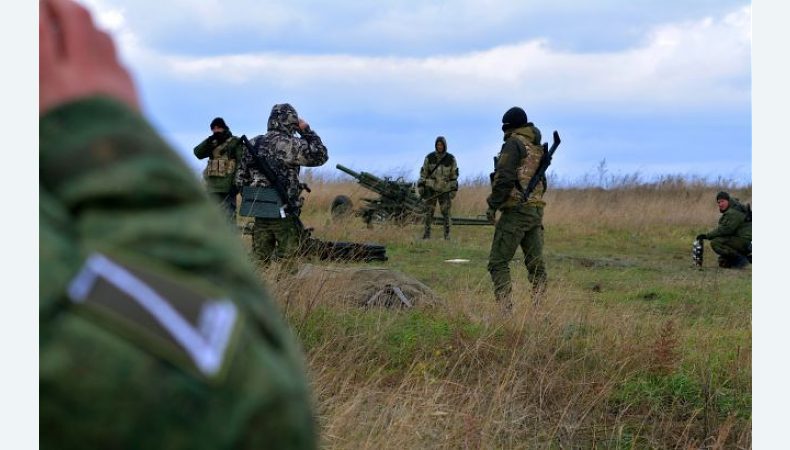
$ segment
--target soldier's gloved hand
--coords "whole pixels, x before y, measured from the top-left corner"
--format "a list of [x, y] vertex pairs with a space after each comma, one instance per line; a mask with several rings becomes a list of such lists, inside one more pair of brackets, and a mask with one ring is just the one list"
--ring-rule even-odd
[[706, 234], [700, 234], [696, 236], [696, 240], [701, 241], [706, 240], [707, 238]]
[[496, 209], [492, 208], [489, 207], [486, 212], [486, 218], [489, 222], [494, 223], [496, 222]]
[[449, 196], [452, 200], [453, 199], [456, 197], [457, 192], [456, 190], [449, 192]]

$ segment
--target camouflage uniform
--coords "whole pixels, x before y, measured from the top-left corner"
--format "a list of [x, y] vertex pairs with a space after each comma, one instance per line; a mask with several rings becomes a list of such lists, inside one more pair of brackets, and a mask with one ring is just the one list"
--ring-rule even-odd
[[222, 133], [216, 133], [203, 140], [199, 145], [194, 148], [194, 154], [199, 159], [209, 158], [203, 173], [206, 189], [219, 203], [232, 223], [235, 223], [237, 190], [235, 184], [236, 172], [244, 151], [244, 147], [238, 137], [232, 135], [229, 129]]
[[748, 221], [745, 207], [735, 198], [731, 198], [729, 207], [721, 214], [717, 228], [705, 234], [706, 238], [710, 240], [711, 247], [719, 256], [719, 264], [723, 267], [739, 266], [744, 263], [744, 259], [751, 258], [752, 223], [749, 217]]
[[448, 240], [451, 224], [450, 213], [452, 200], [456, 195], [458, 188], [458, 180], [459, 173], [455, 157], [447, 151], [446, 139], [442, 136], [438, 136], [435, 141], [435, 147], [440, 141], [444, 146], [444, 152], [434, 151], [427, 155], [422, 166], [418, 183], [420, 194], [426, 206], [424, 239], [430, 237], [435, 208], [438, 201], [444, 221], [444, 237]]
[[[274, 105], [268, 120], [267, 133], [251, 139], [251, 145], [260, 158], [265, 159], [281, 181], [291, 202], [297, 207], [296, 218], [303, 203], [303, 198], [299, 196], [305, 185], [300, 183], [298, 178], [301, 166], [313, 167], [323, 165], [328, 160], [328, 153], [319, 136], [310, 127], [300, 131], [297, 111], [288, 103]], [[281, 259], [290, 259], [299, 251], [300, 237], [294, 216], [283, 218], [255, 218], [253, 230], [253, 251], [262, 262], [267, 263], [275, 257]], [[261, 187], [269, 187], [274, 185], [258, 168], [253, 155], [246, 151], [237, 174], [236, 183], [241, 190], [244, 186]], [[300, 137], [293, 135], [298, 132]]]
[[39, 419], [41, 448], [163, 448], [172, 449], [269, 448], [316, 448], [316, 432], [300, 350], [271, 298], [244, 259], [241, 246], [184, 163], [138, 114], [112, 99], [94, 97], [58, 107], [40, 118], [39, 317]]
[[489, 257], [488, 270], [491, 275], [497, 300], [507, 307], [511, 306], [511, 281], [509, 264], [519, 245], [522, 249], [529, 279], [533, 287], [533, 298], [535, 302], [545, 288], [547, 275], [542, 254], [543, 244], [543, 229], [542, 220], [545, 203], [542, 199], [546, 188], [545, 179], [540, 181], [525, 203], [522, 197], [522, 192], [536, 171], [544, 151], [540, 143], [540, 131], [530, 122], [524, 126], [506, 131], [504, 137], [505, 142], [499, 154], [495, 171], [492, 175], [492, 192], [487, 201], [490, 210], [502, 210], [501, 215], [496, 225]]

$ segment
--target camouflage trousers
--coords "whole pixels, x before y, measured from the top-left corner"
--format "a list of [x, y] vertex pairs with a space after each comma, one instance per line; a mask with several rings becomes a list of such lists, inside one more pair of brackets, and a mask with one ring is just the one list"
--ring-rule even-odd
[[533, 301], [537, 301], [537, 297], [545, 290], [547, 275], [542, 254], [544, 240], [542, 221], [544, 211], [542, 207], [520, 205], [503, 211], [496, 225], [489, 257], [488, 270], [491, 276], [497, 301], [509, 303], [512, 290], [510, 271], [509, 265], [520, 245], [524, 255], [524, 263], [528, 272], [528, 278], [533, 287]]
[[295, 264], [294, 258], [299, 254], [300, 240], [298, 227], [292, 217], [283, 219], [255, 218], [254, 221], [252, 238], [253, 250], [254, 254], [265, 266], [274, 260], [282, 260], [287, 266], [286, 270], [293, 271]]
[[726, 237], [719, 237], [711, 239], [710, 242], [711, 247], [717, 254], [720, 260], [730, 264], [735, 263], [747, 257], [751, 252], [749, 247], [750, 247], [751, 242], [743, 238], [732, 236]]
[[433, 224], [434, 213], [437, 202], [439, 203], [440, 211], [444, 220], [444, 232], [445, 236], [449, 235], [451, 223], [450, 214], [452, 200], [450, 193], [443, 193], [437, 196], [435, 193], [427, 193], [425, 197], [429, 198], [425, 202], [427, 209], [424, 222], [425, 228], [425, 235], [430, 237], [432, 222]]

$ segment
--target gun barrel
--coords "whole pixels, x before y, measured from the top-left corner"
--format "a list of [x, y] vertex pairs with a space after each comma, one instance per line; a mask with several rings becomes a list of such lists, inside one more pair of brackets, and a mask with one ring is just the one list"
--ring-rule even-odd
[[340, 164], [336, 164], [336, 168], [348, 174], [357, 179], [361, 177], [360, 173], [356, 172], [349, 168]]

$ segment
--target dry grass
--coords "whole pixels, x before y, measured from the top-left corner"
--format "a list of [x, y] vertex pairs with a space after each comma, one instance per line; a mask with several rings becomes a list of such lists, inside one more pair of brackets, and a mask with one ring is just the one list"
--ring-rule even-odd
[[[387, 264], [433, 286], [445, 301], [409, 310], [361, 309], [340, 300], [343, 292], [329, 291], [320, 283], [298, 286], [272, 268], [261, 271], [306, 351], [324, 447], [329, 449], [508, 448], [751, 448], [751, 364], [750, 271], [721, 272], [708, 261], [704, 272], [690, 270], [690, 239], [717, 221], [714, 197], [718, 187], [675, 180], [661, 184], [625, 186], [615, 189], [551, 189], [545, 219], [551, 284], [546, 299], [538, 306], [532, 306], [522, 264], [515, 262], [512, 267], [517, 306], [512, 316], [502, 317], [494, 303], [484, 261], [490, 241], [491, 227], [457, 229], [450, 245], [440, 241], [419, 242], [419, 226], [365, 228], [357, 218], [332, 223], [327, 210], [335, 194], [350, 195], [354, 201], [372, 195], [354, 183], [313, 181], [303, 219], [320, 238], [387, 243], [391, 259]], [[488, 187], [481, 184], [463, 186], [454, 204], [454, 215], [471, 215], [483, 212]], [[441, 263], [448, 254], [470, 252], [473, 266], [458, 268]], [[751, 187], [732, 192], [745, 201], [750, 201]]]

